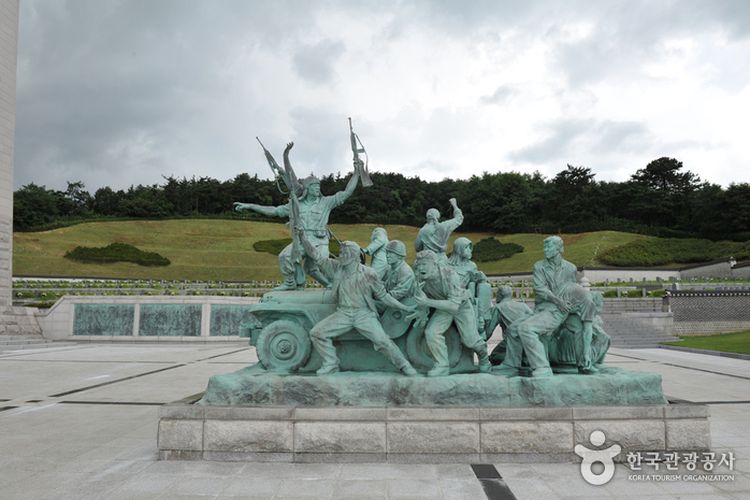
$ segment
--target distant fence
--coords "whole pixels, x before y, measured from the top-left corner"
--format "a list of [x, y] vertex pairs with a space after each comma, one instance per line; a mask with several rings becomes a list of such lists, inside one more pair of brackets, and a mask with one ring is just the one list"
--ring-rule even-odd
[[696, 334], [729, 332], [750, 329], [750, 291], [708, 291], [686, 290], [673, 290], [668, 293], [666, 299], [669, 308], [674, 316], [674, 333], [680, 335], [692, 335]]

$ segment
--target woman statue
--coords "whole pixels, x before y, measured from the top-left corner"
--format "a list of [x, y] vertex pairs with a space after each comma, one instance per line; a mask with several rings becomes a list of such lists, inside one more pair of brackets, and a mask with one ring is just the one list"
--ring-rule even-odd
[[371, 268], [377, 273], [378, 277], [382, 280], [389, 266], [388, 265], [386, 257], [386, 246], [389, 240], [386, 230], [381, 227], [377, 227], [372, 231], [371, 238], [371, 243], [362, 251], [367, 255], [371, 255]]
[[448, 258], [448, 263], [458, 275], [461, 281], [463, 287], [468, 289], [475, 305], [477, 317], [477, 325], [480, 332], [484, 335], [488, 335], [484, 330], [484, 326], [488, 322], [491, 315], [491, 299], [492, 291], [484, 273], [478, 270], [477, 265], [471, 260], [473, 255], [473, 244], [468, 238], [460, 237], [454, 241], [452, 252]]

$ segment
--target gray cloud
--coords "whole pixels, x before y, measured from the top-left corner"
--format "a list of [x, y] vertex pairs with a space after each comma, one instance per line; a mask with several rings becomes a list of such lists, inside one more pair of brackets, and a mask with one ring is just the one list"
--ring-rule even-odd
[[486, 104], [503, 104], [517, 93], [516, 89], [508, 85], [501, 85], [490, 95], [482, 96], [479, 102]]
[[562, 162], [566, 161], [566, 155], [570, 154], [575, 143], [581, 146], [589, 153], [633, 152], [650, 144], [652, 139], [646, 126], [642, 123], [587, 120], [561, 120], [547, 125], [548, 134], [546, 138], [538, 142], [515, 151], [510, 154], [511, 159], [519, 161], [537, 164], [544, 164], [553, 161]]
[[[670, 138], [656, 137], [647, 94], [653, 83], [643, 69], [669, 58], [662, 43], [677, 36], [699, 41], [691, 55], [695, 69], [711, 88], [696, 94], [712, 100], [717, 89], [738, 96], [750, 83], [750, 65], [746, 56], [750, 26], [750, 1], [595, 2], [414, 0], [357, 2], [288, 0], [266, 1], [131, 0], [105, 3], [97, 0], [21, 1], [15, 176], [16, 186], [34, 182], [61, 189], [67, 180], [83, 180], [89, 188], [160, 182], [162, 175], [232, 177], [242, 171], [268, 176], [267, 167], [252, 137], [259, 134], [279, 157], [285, 141], [295, 140], [294, 162], [305, 173], [347, 172], [350, 166], [345, 117], [352, 112], [381, 167], [410, 174], [467, 176], [498, 165], [536, 164], [580, 150], [607, 156], [614, 165], [632, 165], [632, 158], [657, 144], [683, 144], [676, 152], [700, 150], [700, 162], [722, 153], [727, 159], [746, 158], [738, 139], [712, 136], [694, 128], [677, 129]], [[597, 82], [614, 90], [639, 84], [645, 91], [637, 114], [596, 91]], [[519, 147], [530, 140], [511, 132], [542, 129], [548, 133], [539, 143]], [[687, 121], [699, 122], [706, 117], [686, 107], [679, 111]], [[581, 24], [590, 30], [578, 38], [566, 30]], [[738, 119], [725, 110], [726, 118], [715, 123], [737, 123]], [[517, 145], [508, 144], [508, 131]]]
[[333, 78], [335, 74], [334, 66], [336, 61], [345, 51], [345, 45], [340, 41], [336, 41], [329, 39], [325, 39], [311, 45], [304, 45], [297, 51], [293, 58], [294, 67], [298, 74], [303, 78], [315, 84], [324, 84], [330, 82]]

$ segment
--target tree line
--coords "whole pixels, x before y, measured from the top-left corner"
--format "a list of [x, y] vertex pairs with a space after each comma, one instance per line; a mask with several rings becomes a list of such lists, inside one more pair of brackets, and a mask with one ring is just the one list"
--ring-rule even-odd
[[[395, 173], [371, 173], [375, 185], [368, 188], [359, 188], [344, 206], [332, 213], [330, 222], [422, 225], [427, 208], [434, 207], [449, 215], [448, 199], [455, 196], [466, 217], [462, 229], [504, 233], [527, 232], [553, 233], [616, 230], [675, 237], [695, 237], [744, 241], [750, 239], [750, 183], [734, 183], [725, 188], [702, 180], [692, 172], [684, 170], [681, 161], [664, 156], [651, 162], [623, 182], [597, 181], [591, 168], [569, 165], [550, 179], [538, 173], [495, 172], [460, 180], [448, 179], [432, 182]], [[243, 173], [223, 182], [209, 177], [185, 178], [165, 177], [162, 184], [130, 186], [126, 191], [103, 187], [90, 194], [81, 181], [69, 182], [65, 191], [54, 190], [32, 183], [19, 188], [14, 195], [14, 229], [18, 231], [36, 230], [93, 218], [157, 218], [203, 216], [240, 217], [231, 212], [232, 202], [239, 201], [270, 205], [284, 204], [288, 198], [278, 190], [276, 182]], [[324, 195], [344, 189], [348, 177], [338, 174], [322, 177], [321, 186]]]

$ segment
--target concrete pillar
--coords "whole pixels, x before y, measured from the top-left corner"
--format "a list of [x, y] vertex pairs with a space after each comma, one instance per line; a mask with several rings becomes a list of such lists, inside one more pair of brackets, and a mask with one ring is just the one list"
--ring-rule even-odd
[[12, 304], [12, 228], [13, 206], [13, 167], [16, 99], [16, 77], [19, 0], [0, 0], [0, 309]]

